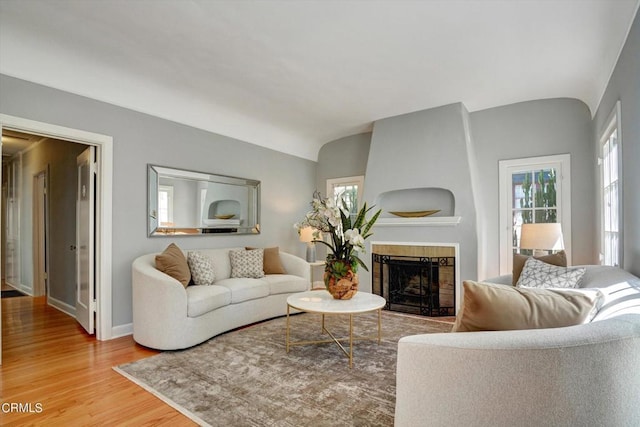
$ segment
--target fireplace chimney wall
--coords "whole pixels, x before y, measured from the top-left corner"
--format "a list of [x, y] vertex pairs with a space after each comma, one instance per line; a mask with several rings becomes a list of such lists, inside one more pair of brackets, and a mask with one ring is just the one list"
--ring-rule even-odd
[[[380, 120], [374, 123], [364, 186], [364, 199], [369, 203], [374, 203], [380, 194], [391, 191], [421, 188], [439, 188], [448, 190], [453, 194], [455, 211], [452, 215], [462, 217], [458, 225], [430, 226], [387, 226], [375, 225], [372, 242], [409, 242], [460, 243], [460, 268], [462, 279], [477, 279], [478, 244], [475, 199], [473, 191], [472, 172], [477, 170], [472, 152], [473, 144], [468, 125], [468, 112], [462, 103], [457, 103]], [[371, 275], [361, 268], [360, 273], [362, 290], [370, 291]], [[423, 200], [423, 210], [440, 209], [435, 198], [431, 201], [428, 197]], [[371, 246], [370, 241], [366, 257], [367, 265], [371, 266]], [[413, 200], [408, 210], [415, 209], [416, 204]]]

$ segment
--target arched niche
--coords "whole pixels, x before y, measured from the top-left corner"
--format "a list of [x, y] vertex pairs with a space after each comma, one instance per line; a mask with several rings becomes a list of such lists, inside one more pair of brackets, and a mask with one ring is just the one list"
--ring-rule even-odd
[[430, 216], [437, 217], [439, 216], [448, 217], [454, 216], [455, 210], [455, 197], [451, 191], [443, 188], [426, 187], [418, 188], [393, 190], [382, 193], [376, 198], [375, 203], [376, 207], [383, 210], [381, 217], [396, 217], [389, 212], [413, 212], [433, 210], [438, 210], [440, 211]]

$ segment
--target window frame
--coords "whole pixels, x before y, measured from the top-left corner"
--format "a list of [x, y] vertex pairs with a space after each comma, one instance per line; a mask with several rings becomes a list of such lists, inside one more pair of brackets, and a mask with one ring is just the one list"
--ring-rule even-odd
[[160, 216], [160, 193], [164, 192], [167, 193], [167, 219], [166, 224], [174, 224], [173, 211], [174, 191], [174, 187], [171, 185], [158, 185], [158, 226], [163, 227], [168, 227], [168, 225], [161, 225]]
[[571, 165], [570, 154], [553, 155], [504, 160], [499, 160], [499, 239], [500, 259], [499, 268], [500, 274], [508, 274], [512, 272], [513, 254], [512, 240], [513, 236], [513, 221], [512, 174], [534, 170], [554, 168], [557, 170], [556, 183], [557, 194], [556, 199], [558, 221], [562, 224], [565, 251], [568, 263], [571, 264]]
[[605, 122], [604, 129], [599, 133], [598, 148], [598, 159], [597, 163], [599, 178], [599, 198], [598, 196], [599, 228], [600, 242], [598, 255], [600, 264], [605, 265], [606, 258], [605, 248], [606, 244], [605, 233], [605, 213], [604, 174], [605, 170], [604, 157], [604, 146], [614, 132], [617, 132], [616, 144], [617, 142], [617, 179], [618, 184], [617, 211], [618, 232], [617, 264], [612, 264], [619, 267], [623, 266], [624, 254], [624, 243], [623, 216], [624, 212], [623, 205], [623, 152], [622, 139], [621, 116], [621, 102], [618, 100]]
[[358, 204], [357, 209], [359, 210], [362, 206], [364, 190], [364, 175], [359, 175], [357, 176], [353, 176], [337, 178], [328, 178], [326, 181], [326, 197], [333, 197], [334, 193], [333, 189], [337, 186], [353, 185], [357, 185], [358, 190], [357, 193], [357, 202]]

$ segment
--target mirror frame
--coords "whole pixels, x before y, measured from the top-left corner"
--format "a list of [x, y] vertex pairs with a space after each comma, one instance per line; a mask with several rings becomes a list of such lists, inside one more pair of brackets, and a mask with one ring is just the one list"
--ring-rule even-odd
[[[187, 236], [243, 235], [260, 233], [260, 181], [256, 180], [216, 174], [151, 164], [147, 164], [147, 229], [148, 237]], [[165, 177], [211, 183], [246, 187], [250, 193], [249, 199], [253, 199], [255, 206], [247, 206], [243, 208], [255, 212], [255, 223], [237, 224], [226, 226], [212, 226], [208, 227], [203, 224], [197, 224], [193, 227], [189, 224], [179, 224], [174, 227], [158, 227], [157, 222], [158, 200], [158, 191], [161, 177]], [[229, 202], [241, 206], [244, 201], [226, 200], [220, 202]]]

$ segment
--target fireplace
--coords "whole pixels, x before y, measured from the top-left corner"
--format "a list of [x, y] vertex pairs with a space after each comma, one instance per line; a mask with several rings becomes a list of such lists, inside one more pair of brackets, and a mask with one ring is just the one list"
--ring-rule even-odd
[[451, 249], [446, 247], [418, 247], [420, 254], [415, 254], [416, 248], [402, 251], [395, 250], [387, 251], [374, 250], [372, 257], [372, 292], [386, 298], [387, 303], [385, 309], [425, 316], [456, 316], [456, 297], [455, 293], [456, 273], [456, 258]]

